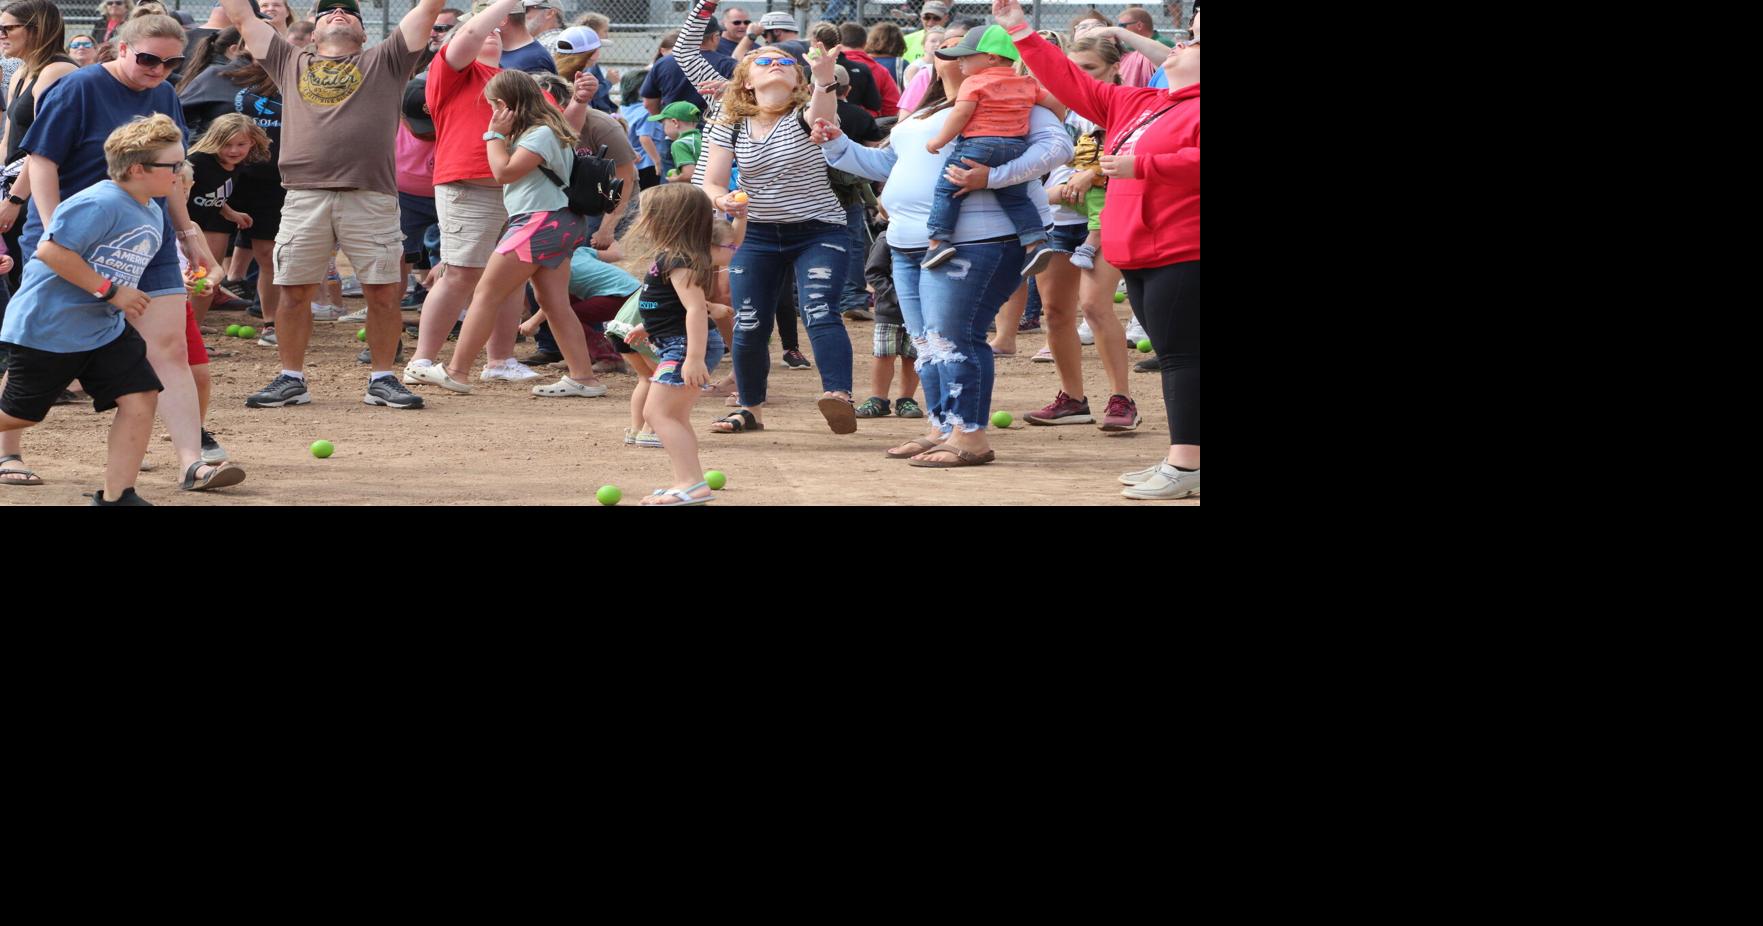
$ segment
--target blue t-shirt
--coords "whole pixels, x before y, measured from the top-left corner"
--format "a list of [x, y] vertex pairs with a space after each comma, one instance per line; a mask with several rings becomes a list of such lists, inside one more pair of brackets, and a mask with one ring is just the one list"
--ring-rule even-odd
[[605, 296], [626, 297], [638, 290], [642, 285], [639, 280], [616, 265], [601, 260], [593, 248], [584, 246], [574, 251], [571, 257], [569, 291], [572, 299], [586, 299]]
[[[165, 241], [163, 211], [156, 202], [141, 203], [115, 183], [107, 179], [67, 199], [57, 208], [45, 238], [82, 256], [98, 273], [119, 286], [138, 287], [144, 272]], [[97, 350], [121, 336], [126, 322], [121, 311], [61, 278], [42, 261], [33, 259], [24, 268], [20, 292], [11, 299], [0, 334], [0, 341], [55, 353], [76, 353]]]
[[[104, 66], [80, 68], [57, 82], [39, 102], [37, 115], [20, 148], [58, 164], [62, 201], [108, 178], [104, 141], [113, 131], [135, 117], [163, 113], [170, 116], [188, 136], [181, 103], [169, 81], [147, 91], [132, 90], [113, 77]], [[42, 236], [43, 225], [32, 196], [29, 206], [29, 215], [21, 235], [22, 259], [28, 258]], [[169, 211], [164, 213], [165, 235], [169, 241], [172, 234]], [[163, 210], [165, 202], [156, 200]]]
[[[657, 61], [651, 68], [638, 94], [644, 99], [659, 98], [663, 107], [681, 100], [692, 103], [702, 112], [707, 109], [707, 104], [687, 77], [674, 57], [670, 54]], [[732, 76], [736, 63], [733, 58], [713, 51], [702, 52], [705, 61], [726, 79]]]
[[541, 71], [556, 73], [555, 59], [546, 50], [542, 43], [535, 41], [514, 51], [504, 51], [501, 57], [500, 66], [504, 69], [516, 69], [531, 73]]
[[[658, 117], [651, 117], [643, 104], [639, 101], [628, 104], [621, 108], [620, 114], [630, 127], [629, 140], [638, 157], [635, 167], [639, 170], [654, 165], [662, 175], [672, 167], [668, 141]], [[661, 155], [663, 164], [657, 165], [639, 141], [642, 136], [649, 137]]]

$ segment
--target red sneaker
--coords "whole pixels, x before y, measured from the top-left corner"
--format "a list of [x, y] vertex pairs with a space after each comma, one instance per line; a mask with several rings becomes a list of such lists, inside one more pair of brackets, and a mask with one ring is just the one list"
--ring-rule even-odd
[[1141, 421], [1134, 402], [1126, 396], [1115, 394], [1109, 399], [1100, 429], [1109, 432], [1131, 431], [1137, 428]]
[[1052, 403], [1041, 409], [1024, 417], [1029, 424], [1046, 426], [1059, 425], [1085, 424], [1094, 422], [1086, 400], [1073, 399], [1061, 391]]

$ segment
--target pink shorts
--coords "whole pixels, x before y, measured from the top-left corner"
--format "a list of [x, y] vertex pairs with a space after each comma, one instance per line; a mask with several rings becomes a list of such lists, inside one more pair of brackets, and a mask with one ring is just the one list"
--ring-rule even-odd
[[518, 214], [510, 217], [504, 232], [496, 247], [496, 253], [508, 254], [521, 261], [553, 269], [569, 261], [574, 250], [587, 240], [586, 217], [567, 209], [551, 211]]

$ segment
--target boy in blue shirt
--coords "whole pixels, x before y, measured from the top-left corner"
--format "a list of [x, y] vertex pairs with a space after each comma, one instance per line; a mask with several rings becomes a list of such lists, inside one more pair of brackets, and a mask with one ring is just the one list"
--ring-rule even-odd
[[133, 488], [151, 431], [161, 385], [147, 358], [146, 343], [126, 321], [141, 318], [150, 296], [138, 288], [143, 275], [164, 245], [164, 215], [154, 198], [172, 195], [184, 158], [182, 129], [164, 114], [137, 118], [110, 133], [104, 147], [110, 179], [90, 186], [60, 204], [25, 269], [20, 290], [8, 308], [0, 338], [11, 350], [11, 362], [0, 397], [0, 431], [22, 429], [40, 423], [63, 390], [76, 378], [92, 398], [94, 411], [118, 410], [111, 428], [104, 488], [92, 495], [93, 506], [150, 506]]

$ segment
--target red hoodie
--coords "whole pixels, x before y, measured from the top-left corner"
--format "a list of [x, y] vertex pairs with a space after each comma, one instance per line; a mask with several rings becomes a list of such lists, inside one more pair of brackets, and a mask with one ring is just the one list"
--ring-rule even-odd
[[[1107, 130], [1102, 153], [1114, 153], [1117, 139], [1133, 132], [1117, 153], [1135, 155], [1134, 179], [1112, 178], [1107, 188], [1102, 234], [1103, 256], [1118, 269], [1147, 269], [1200, 259], [1200, 84], [1172, 90], [1104, 84], [1094, 79], [1038, 34], [1030, 30], [1015, 45], [1032, 72], [1055, 98]], [[1138, 132], [1145, 119], [1173, 103], [1174, 107]]]
[[870, 114], [879, 118], [897, 115], [899, 110], [900, 89], [890, 73], [873, 58], [864, 51], [841, 47], [840, 54], [866, 67], [872, 74], [880, 95], [881, 103], [880, 109]]

